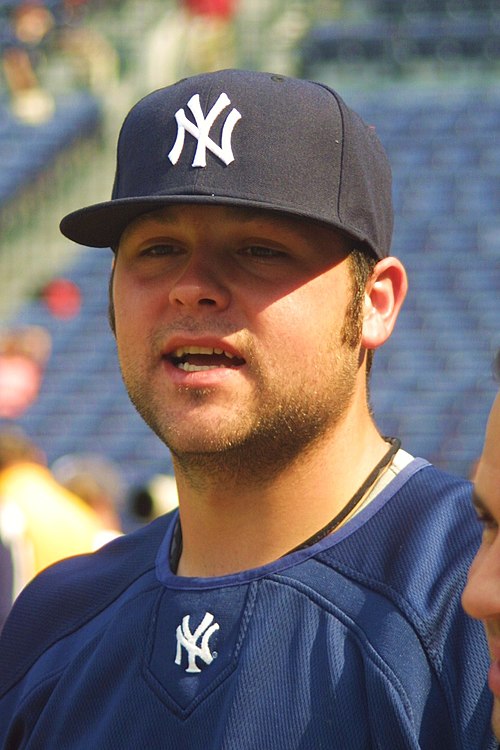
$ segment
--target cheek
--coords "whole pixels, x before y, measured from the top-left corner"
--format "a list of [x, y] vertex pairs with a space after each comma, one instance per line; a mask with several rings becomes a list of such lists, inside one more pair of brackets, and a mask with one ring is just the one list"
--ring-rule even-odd
[[259, 313], [250, 325], [250, 332], [257, 348], [261, 350], [261, 358], [270, 369], [290, 372], [290, 377], [298, 373], [314, 373], [320, 368], [325, 368], [331, 360], [332, 354], [336, 354], [341, 348], [341, 337], [340, 333], [342, 322], [325, 307], [319, 307], [311, 302], [310, 298], [298, 300], [298, 294], [277, 301]]
[[148, 349], [150, 340], [150, 322], [148, 316], [142, 308], [134, 304], [128, 304], [129, 300], [115, 304], [115, 338], [118, 357], [122, 371], [127, 371], [141, 362], [145, 362], [149, 355]]
[[248, 327], [256, 342], [263, 342], [271, 358], [281, 358], [284, 354], [288, 360], [292, 357], [303, 358], [309, 358], [314, 350], [311, 341], [312, 332], [317, 330], [315, 322], [309, 315], [309, 311], [292, 299], [288, 297], [279, 300], [264, 308], [255, 315], [251, 316], [246, 315]]
[[115, 272], [112, 291], [112, 295], [116, 335], [117, 339], [124, 339], [130, 337], [135, 337], [138, 345], [141, 340], [140, 332], [145, 330], [146, 322], [152, 319], [151, 295], [144, 292], [139, 284], [131, 282], [127, 274], [118, 267]]
[[314, 352], [326, 348], [330, 349], [332, 341], [338, 341], [344, 324], [347, 303], [341, 293], [336, 297], [329, 288], [327, 294], [321, 286], [314, 286], [305, 293], [293, 297], [284, 305], [281, 318], [282, 330], [287, 331], [291, 337], [304, 339], [307, 348], [303, 352], [309, 356], [314, 356]]

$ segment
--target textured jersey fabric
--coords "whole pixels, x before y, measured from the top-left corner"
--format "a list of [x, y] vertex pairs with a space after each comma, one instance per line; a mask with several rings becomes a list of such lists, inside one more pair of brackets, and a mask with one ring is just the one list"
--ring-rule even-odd
[[108, 545], [96, 553], [64, 561], [43, 572], [19, 597], [0, 639], [0, 747], [5, 749], [110, 750], [125, 748], [156, 750], [321, 750], [411, 749], [440, 750], [486, 750], [497, 746], [489, 732], [491, 701], [485, 678], [489, 661], [482, 627], [464, 614], [459, 603], [468, 567], [479, 543], [480, 530], [470, 505], [469, 483], [445, 474], [416, 458], [361, 512], [336, 533], [317, 544], [258, 569], [213, 579], [175, 577], [168, 565], [170, 542], [178, 511]]

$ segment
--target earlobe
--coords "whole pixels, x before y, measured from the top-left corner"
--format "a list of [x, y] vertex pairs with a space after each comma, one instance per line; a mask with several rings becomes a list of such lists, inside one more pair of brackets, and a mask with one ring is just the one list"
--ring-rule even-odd
[[386, 342], [393, 330], [400, 310], [405, 298], [408, 286], [406, 273], [403, 264], [396, 258], [391, 256], [383, 259], [376, 265], [366, 287], [365, 294], [365, 302], [361, 344], [365, 349], [376, 349]]

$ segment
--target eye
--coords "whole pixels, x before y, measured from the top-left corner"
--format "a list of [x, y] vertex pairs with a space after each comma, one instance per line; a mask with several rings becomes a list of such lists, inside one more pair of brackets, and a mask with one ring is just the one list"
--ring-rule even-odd
[[180, 253], [180, 249], [176, 246], [172, 244], [164, 243], [156, 243], [142, 249], [140, 253], [140, 257], [163, 257], [176, 255]]
[[287, 256], [284, 252], [274, 248], [262, 245], [250, 245], [242, 249], [241, 254], [254, 258], [262, 260], [283, 258]]

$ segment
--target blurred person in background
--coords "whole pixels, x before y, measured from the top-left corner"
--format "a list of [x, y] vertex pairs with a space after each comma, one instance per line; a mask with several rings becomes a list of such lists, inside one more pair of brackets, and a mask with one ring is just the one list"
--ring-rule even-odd
[[0, 331], [0, 419], [14, 420], [23, 415], [26, 410], [36, 402], [42, 383], [46, 365], [51, 352], [51, 338], [49, 332], [43, 327], [34, 325]]
[[151, 521], [158, 517], [175, 509], [178, 505], [178, 495], [176, 482], [174, 476], [166, 474], [155, 474], [143, 485], [132, 488], [128, 495], [127, 506], [128, 510], [133, 518], [142, 523]]
[[82, 500], [57, 482], [48, 468], [42, 451], [18, 428], [12, 426], [0, 430], [0, 540], [5, 554], [9, 555], [12, 568], [10, 602], [14, 600], [24, 586], [40, 571], [60, 559], [99, 548], [104, 541], [109, 541], [109, 531], [97, 513]]
[[178, 0], [178, 2], [167, 7], [164, 15], [150, 32], [146, 53], [145, 78], [149, 89], [158, 88], [172, 83], [182, 76], [231, 67], [234, 63], [236, 54], [235, 45], [235, 22], [238, 6], [238, 0]]
[[182, 0], [181, 5], [186, 15], [185, 36], [186, 74], [213, 71], [233, 66], [235, 58], [234, 18], [237, 7], [237, 0]]
[[8, 26], [9, 40], [4, 46], [2, 57], [3, 72], [9, 90], [12, 110], [17, 118], [32, 125], [42, 124], [53, 116], [55, 108], [53, 97], [41, 84], [37, 70], [44, 45], [55, 28], [55, 20], [53, 14], [42, 0], [25, 1], [12, 4]]
[[[484, 622], [491, 658], [491, 664], [488, 675], [488, 684], [494, 696], [492, 719], [493, 728], [500, 741], [500, 534], [499, 530], [500, 518], [500, 391], [493, 404], [488, 421], [482, 454], [475, 468], [474, 475], [473, 504], [483, 529], [483, 533], [481, 545], [469, 571], [468, 581], [462, 597], [463, 606], [469, 615]], [[497, 374], [500, 378], [500, 350], [497, 359]]]
[[109, 459], [98, 454], [88, 453], [76, 453], [62, 456], [51, 465], [52, 474], [61, 485], [85, 502], [100, 517], [103, 528], [100, 537], [101, 543], [109, 541], [122, 532], [122, 522], [121, 515], [125, 510], [124, 505], [125, 489], [124, 482], [118, 467]]

